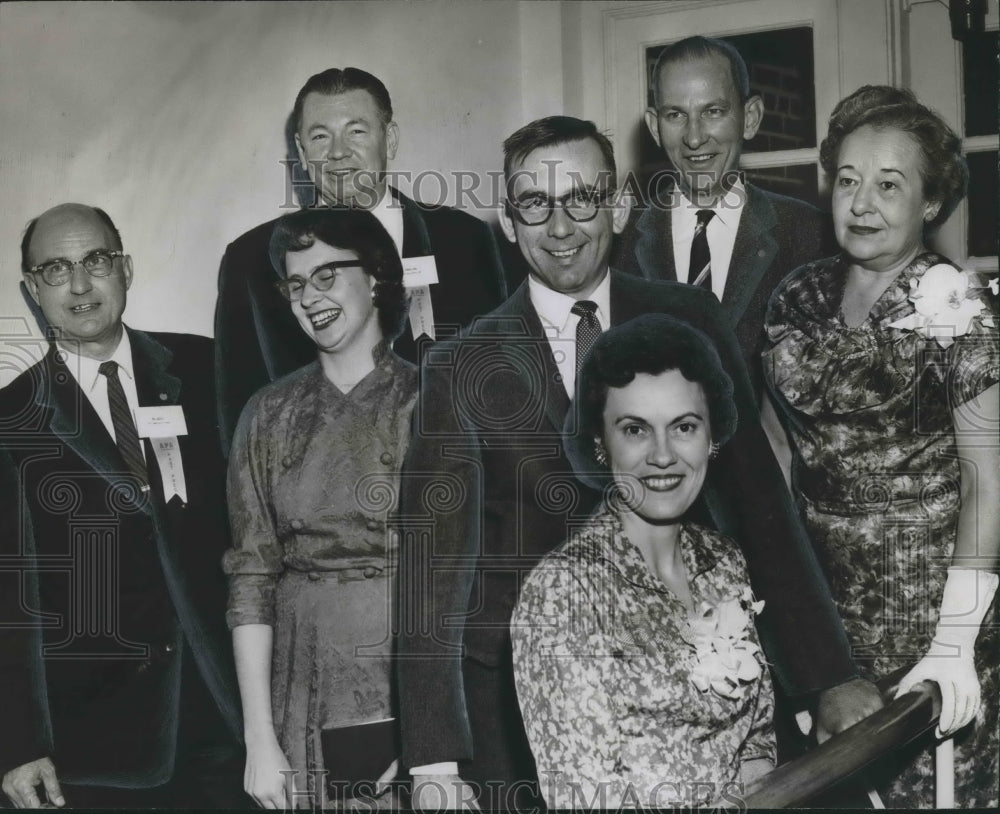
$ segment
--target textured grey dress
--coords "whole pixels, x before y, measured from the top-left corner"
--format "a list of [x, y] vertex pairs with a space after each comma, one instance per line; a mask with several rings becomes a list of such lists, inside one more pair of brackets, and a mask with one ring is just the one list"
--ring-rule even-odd
[[[391, 617], [396, 541], [386, 522], [396, 507], [400, 466], [408, 443], [417, 387], [416, 368], [381, 346], [375, 350], [376, 368], [347, 394], [342, 393], [324, 375], [317, 361], [260, 390], [244, 408], [233, 444], [229, 468], [228, 495], [234, 545], [223, 560], [230, 579], [228, 626], [258, 623], [273, 625], [272, 704], [276, 735], [294, 771], [329, 769], [331, 779], [336, 779], [336, 767], [324, 767], [320, 734], [324, 730], [396, 717], [391, 668]], [[307, 787], [316, 795], [311, 771]]]

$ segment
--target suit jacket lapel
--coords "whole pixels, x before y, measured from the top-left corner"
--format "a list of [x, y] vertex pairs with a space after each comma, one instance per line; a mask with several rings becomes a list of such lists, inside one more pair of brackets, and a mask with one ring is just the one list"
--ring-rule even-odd
[[648, 208], [641, 214], [636, 224], [638, 235], [635, 248], [635, 254], [639, 265], [647, 279], [676, 281], [676, 274], [672, 238], [671, 216], [670, 209], [658, 204], [650, 204]]
[[172, 358], [172, 352], [144, 332], [127, 329], [131, 343], [137, 392], [140, 405], [145, 406], [178, 404], [181, 390], [181, 380], [168, 371]]
[[86, 462], [93, 471], [110, 481], [128, 470], [115, 442], [76, 380], [66, 366], [53, 343], [43, 361], [45, 383], [37, 390], [36, 403], [51, 410], [49, 430]]
[[390, 187], [390, 192], [402, 207], [403, 229], [403, 238], [402, 257], [419, 257], [433, 254], [428, 230], [422, 214], [415, 203], [397, 190]]
[[771, 233], [778, 223], [772, 205], [760, 191], [751, 185], [746, 184], [747, 201], [742, 214], [735, 242], [722, 302], [722, 309], [731, 327], [735, 327], [742, 317], [765, 273], [774, 260], [778, 250], [778, 245]]
[[543, 372], [546, 389], [545, 396], [545, 414], [555, 434], [561, 433], [570, 404], [570, 400], [558, 374], [558, 369], [539, 317], [530, 300], [528, 284], [526, 280], [503, 305], [494, 312], [492, 318], [504, 318], [517, 319], [527, 332], [516, 339], [512, 337], [501, 340], [501, 345], [511, 365], [518, 370], [528, 389], [537, 387], [537, 370], [530, 367], [529, 356], [523, 352], [525, 343], [530, 342], [533, 347], [542, 347]]

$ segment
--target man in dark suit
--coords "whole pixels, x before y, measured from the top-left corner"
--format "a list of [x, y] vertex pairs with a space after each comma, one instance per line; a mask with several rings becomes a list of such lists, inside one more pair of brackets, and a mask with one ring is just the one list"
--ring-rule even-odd
[[[412, 296], [408, 323], [392, 347], [406, 360], [417, 362], [417, 342], [423, 337], [438, 339], [453, 336], [475, 316], [489, 312], [506, 298], [506, 286], [496, 244], [488, 225], [467, 213], [446, 206], [432, 207], [413, 200], [387, 184], [386, 163], [395, 156], [399, 135], [387, 90], [380, 80], [361, 69], [329, 69], [310, 78], [299, 92], [292, 114], [298, 156], [314, 187], [308, 205], [355, 206], [371, 210], [391, 234], [404, 261], [405, 282]], [[242, 408], [256, 389], [315, 359], [315, 347], [303, 333], [274, 285], [276, 278], [267, 251], [275, 221], [269, 221], [240, 236], [228, 246], [220, 268], [215, 330], [220, 423], [226, 455]]]
[[675, 170], [653, 185], [647, 207], [635, 216], [616, 246], [613, 261], [617, 268], [649, 279], [698, 283], [721, 299], [723, 314], [739, 340], [756, 393], [761, 394], [763, 385], [760, 357], [764, 344], [763, 322], [770, 295], [780, 281], [801, 264], [835, 252], [829, 217], [805, 202], [763, 190], [742, 180], [737, 169], [744, 141], [754, 137], [764, 117], [763, 100], [751, 94], [746, 64], [734, 47], [721, 40], [695, 36], [668, 46], [661, 54], [652, 73], [655, 105], [645, 111], [645, 124]]
[[76, 807], [243, 807], [249, 802], [242, 792], [239, 700], [224, 617], [226, 590], [220, 559], [228, 543], [222, 458], [216, 423], [211, 340], [182, 334], [149, 334], [123, 327], [121, 319], [134, 269], [113, 223], [103, 211], [74, 203], [53, 208], [30, 223], [21, 244], [24, 285], [46, 320], [52, 342], [47, 355], [0, 392], [0, 668], [5, 707], [0, 752], [3, 791], [17, 807], [37, 807], [41, 801]]
[[501, 222], [506, 236], [518, 245], [532, 270], [529, 278], [498, 310], [476, 321], [458, 341], [431, 348], [421, 363], [421, 389], [401, 492], [399, 683], [404, 762], [414, 776], [413, 807], [432, 808], [442, 799], [453, 808], [475, 798], [486, 808], [512, 808], [533, 803], [535, 772], [520, 718], [513, 682], [508, 624], [525, 574], [592, 512], [600, 496], [578, 483], [560, 445], [580, 355], [587, 337], [646, 312], [661, 312], [685, 320], [712, 338], [734, 383], [740, 426], [711, 468], [698, 517], [737, 537], [745, 550], [756, 594], [765, 600], [764, 637], [778, 676], [797, 694], [829, 689], [821, 706], [823, 724], [838, 732], [877, 705], [871, 686], [857, 680], [843, 631], [764, 434], [739, 347], [711, 293], [684, 285], [644, 281], [609, 269], [612, 236], [627, 223], [628, 209], [614, 199], [615, 175], [612, 147], [590, 122], [559, 116], [532, 122], [504, 142], [508, 203]]

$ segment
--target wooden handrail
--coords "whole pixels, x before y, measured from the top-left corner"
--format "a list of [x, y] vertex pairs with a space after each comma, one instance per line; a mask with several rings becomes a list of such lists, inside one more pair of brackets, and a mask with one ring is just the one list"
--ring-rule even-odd
[[887, 703], [885, 707], [797, 759], [781, 766], [748, 786], [744, 802], [748, 809], [780, 808], [801, 805], [845, 778], [918, 737], [934, 727], [940, 714], [940, 695], [937, 685], [931, 682], [923, 682], [898, 699], [891, 699], [900, 675], [895, 674], [879, 684]]

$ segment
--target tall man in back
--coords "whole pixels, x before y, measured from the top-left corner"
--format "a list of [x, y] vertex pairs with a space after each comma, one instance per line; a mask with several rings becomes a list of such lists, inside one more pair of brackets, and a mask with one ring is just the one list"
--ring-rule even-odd
[[579, 360], [599, 332], [644, 313], [659, 312], [686, 321], [706, 334], [715, 344], [734, 386], [740, 426], [709, 472], [699, 518], [737, 538], [745, 551], [756, 593], [767, 602], [765, 638], [778, 675], [794, 693], [820, 693], [822, 725], [837, 732], [867, 710], [871, 686], [857, 680], [842, 629], [759, 422], [756, 403], [739, 347], [711, 293], [682, 284], [644, 281], [609, 269], [611, 241], [627, 222], [628, 210], [617, 199], [613, 149], [591, 122], [556, 115], [527, 124], [504, 142], [507, 201], [502, 220], [503, 232], [521, 251], [531, 269], [530, 277], [498, 310], [476, 321], [459, 340], [431, 348], [422, 361], [419, 397], [401, 490], [399, 686], [404, 762], [414, 776], [413, 807], [434, 808], [444, 792], [450, 808], [477, 798], [483, 807], [516, 809], [531, 804], [535, 772], [515, 697], [508, 625], [523, 579], [540, 558], [566, 539], [574, 525], [588, 517], [601, 496], [577, 481], [561, 445]]
[[[310, 77], [298, 93], [291, 116], [298, 157], [313, 185], [305, 191], [307, 205], [360, 207], [371, 211], [387, 229], [404, 261], [405, 283], [411, 295], [409, 321], [392, 348], [405, 359], [417, 362], [417, 340], [454, 335], [475, 316], [487, 313], [506, 298], [506, 286], [496, 244], [488, 225], [469, 214], [447, 206], [428, 206], [406, 196], [386, 183], [387, 164], [395, 156], [400, 136], [388, 91], [379, 79], [366, 71], [351, 67], [329, 69]], [[275, 220], [252, 229], [229, 244], [220, 266], [215, 328], [220, 423], [226, 454], [242, 408], [255, 390], [315, 359], [315, 347], [302, 332], [278, 291], [267, 249]]]
[[213, 808], [243, 807], [241, 725], [234, 665], [224, 621], [226, 586], [220, 558], [228, 545], [224, 468], [215, 416], [211, 340], [197, 336], [136, 331], [121, 323], [134, 268], [115, 225], [102, 210], [65, 203], [31, 221], [21, 244], [24, 285], [44, 317], [53, 340], [46, 356], [0, 392], [0, 680], [4, 701], [0, 759], [3, 791], [17, 807], [37, 807], [41, 801], [81, 808]]
[[750, 93], [748, 69], [738, 50], [723, 40], [694, 36], [666, 47], [653, 69], [654, 105], [645, 111], [645, 125], [673, 167], [675, 184], [656, 184], [647, 207], [633, 219], [616, 246], [613, 263], [622, 270], [650, 279], [686, 282], [706, 288], [721, 301], [723, 311], [742, 348], [755, 390], [760, 395], [763, 385], [760, 356], [764, 343], [763, 319], [772, 290], [789, 273], [803, 263], [834, 253], [830, 218], [803, 201], [771, 193], [743, 180], [738, 170], [743, 144], [756, 135], [765, 114], [762, 97]]

